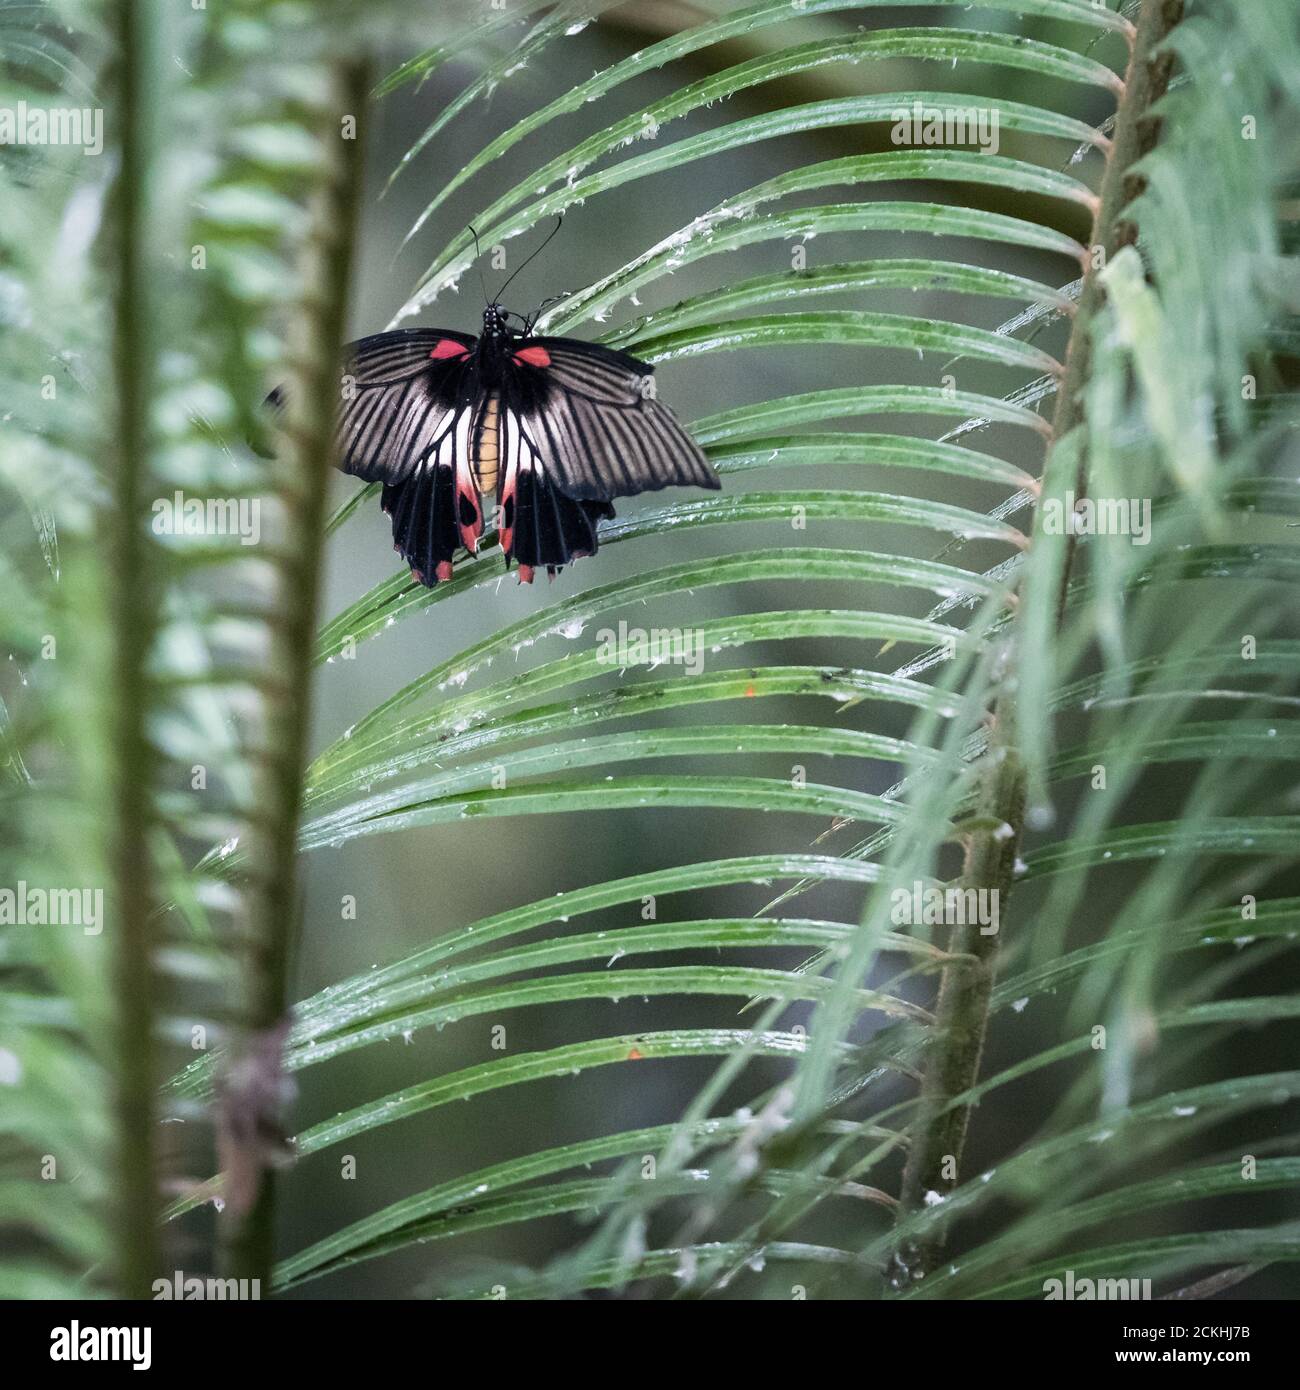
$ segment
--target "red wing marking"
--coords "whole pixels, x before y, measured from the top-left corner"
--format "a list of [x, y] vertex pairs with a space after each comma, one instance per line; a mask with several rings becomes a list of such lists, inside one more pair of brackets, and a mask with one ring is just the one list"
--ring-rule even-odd
[[451, 338], [442, 338], [428, 355], [434, 360], [443, 360], [468, 356], [470, 350], [465, 345]]
[[472, 554], [477, 554], [479, 540], [484, 532], [484, 520], [476, 481], [473, 474], [470, 445], [471, 411], [465, 408], [461, 413], [456, 425], [453, 452], [455, 463], [455, 492], [456, 520], [462, 544]]
[[516, 362], [540, 368], [550, 367], [552, 359], [549, 352], [544, 346], [536, 345], [517, 351], [513, 355]]

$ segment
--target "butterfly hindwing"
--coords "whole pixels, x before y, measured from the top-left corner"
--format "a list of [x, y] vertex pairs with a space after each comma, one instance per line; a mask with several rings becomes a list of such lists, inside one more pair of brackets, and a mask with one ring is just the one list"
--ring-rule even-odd
[[429, 585], [451, 577], [452, 559], [461, 542], [455, 485], [454, 430], [448, 430], [437, 447], [417, 464], [401, 482], [384, 484], [382, 498], [382, 509], [390, 516], [395, 548], [421, 582]]
[[512, 345], [510, 394], [545, 461], [545, 469], [553, 485], [571, 499], [604, 501], [678, 485], [720, 488], [718, 477], [703, 453], [668, 408], [655, 399], [652, 366], [624, 353], [571, 338], [522, 338]]
[[500, 417], [502, 467], [498, 485], [499, 535], [507, 562], [517, 562], [523, 579], [531, 580], [533, 569], [544, 566], [551, 570], [597, 552], [597, 522], [614, 517], [614, 509], [606, 500], [572, 499], [557, 487], [529, 426], [518, 412], [504, 405]]

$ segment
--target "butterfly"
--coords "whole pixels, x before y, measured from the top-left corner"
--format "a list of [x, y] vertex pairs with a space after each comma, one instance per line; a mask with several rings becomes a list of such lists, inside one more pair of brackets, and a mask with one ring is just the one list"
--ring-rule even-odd
[[613, 499], [678, 485], [718, 489], [721, 481], [699, 447], [654, 392], [652, 366], [618, 350], [571, 338], [533, 336], [533, 321], [511, 313], [494, 300], [485, 308], [479, 337], [441, 329], [398, 330], [365, 337], [347, 348], [345, 399], [338, 426], [338, 464], [345, 473], [383, 484], [382, 507], [391, 519], [394, 545], [420, 582], [430, 587], [451, 577], [453, 556], [460, 547], [475, 555], [486, 528], [484, 499], [494, 499], [499, 541], [508, 566], [517, 563], [520, 581], [531, 582], [537, 567], [551, 572], [598, 549], [597, 524], [614, 516]]
[[[613, 499], [676, 485], [720, 489], [718, 476], [696, 443], [654, 393], [653, 366], [625, 353], [577, 339], [533, 335], [541, 311], [564, 296], [550, 298], [530, 319], [504, 309], [499, 300], [510, 283], [559, 231], [562, 215], [549, 235], [490, 299], [484, 286], [483, 328], [478, 337], [441, 329], [397, 330], [365, 337], [345, 348], [343, 401], [336, 432], [339, 467], [345, 472], [382, 486], [382, 509], [391, 518], [394, 546], [419, 582], [429, 587], [450, 578], [457, 549], [476, 554], [487, 527], [483, 500], [493, 499], [497, 534], [507, 565], [517, 564], [520, 581], [531, 583], [536, 569], [544, 566], [552, 576], [565, 564], [597, 552], [597, 523], [614, 518]], [[279, 413], [286, 401], [281, 387], [266, 402]]]

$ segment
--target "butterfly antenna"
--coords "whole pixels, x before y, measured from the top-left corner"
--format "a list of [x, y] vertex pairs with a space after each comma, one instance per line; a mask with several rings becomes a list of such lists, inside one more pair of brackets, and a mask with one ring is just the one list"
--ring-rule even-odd
[[483, 275], [481, 261], [481, 250], [477, 233], [475, 228], [471, 225], [467, 226], [473, 238], [476, 250], [476, 265], [478, 270], [482, 292], [484, 297], [485, 305], [489, 304], [486, 288], [486, 284]]
[[497, 292], [496, 302], [499, 302], [506, 289], [516, 276], [534, 259], [540, 254], [559, 231], [564, 219], [564, 213], [559, 213], [557, 217], [555, 226], [539, 246], [515, 270]]

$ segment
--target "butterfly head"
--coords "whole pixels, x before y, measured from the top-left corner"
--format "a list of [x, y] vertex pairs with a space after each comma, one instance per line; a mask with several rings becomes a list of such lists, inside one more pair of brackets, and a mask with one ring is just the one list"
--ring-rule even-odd
[[493, 302], [486, 306], [483, 316], [483, 337], [488, 338], [498, 339], [508, 336], [510, 331], [508, 326], [509, 312], [502, 309], [499, 303]]

